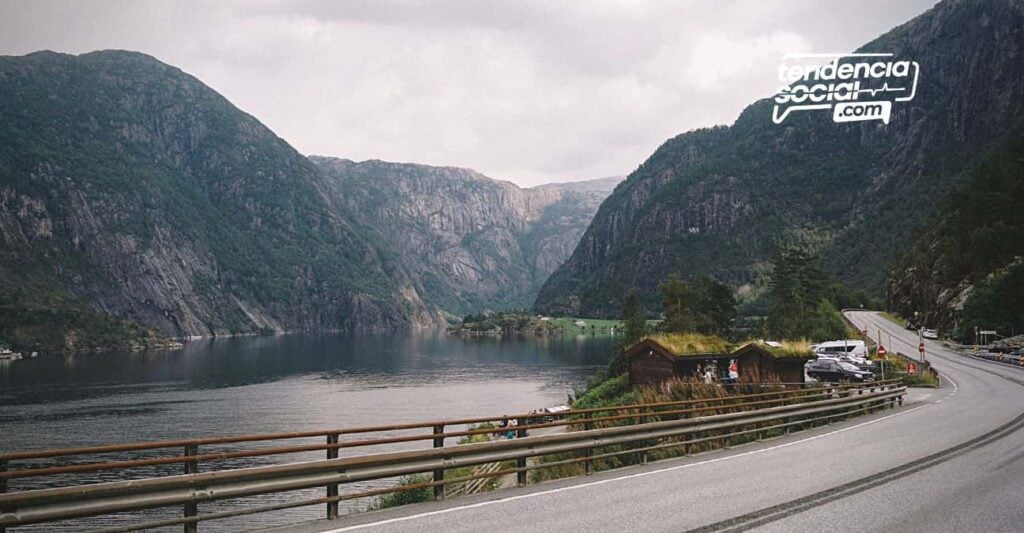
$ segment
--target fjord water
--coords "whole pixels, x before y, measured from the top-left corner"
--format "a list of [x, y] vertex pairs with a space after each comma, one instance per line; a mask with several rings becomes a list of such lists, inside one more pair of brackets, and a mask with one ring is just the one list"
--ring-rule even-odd
[[[0, 450], [21, 450], [190, 437], [322, 429], [525, 412], [540, 407], [565, 403], [567, 393], [580, 386], [588, 375], [608, 359], [615, 341], [611, 336], [571, 335], [542, 338], [459, 338], [436, 333], [375, 336], [326, 333], [322, 334], [227, 338], [193, 341], [177, 351], [90, 355], [70, 358], [42, 357], [0, 365]], [[322, 509], [318, 507], [211, 523], [203, 529], [229, 529], [321, 517]], [[254, 458], [231, 467], [320, 458], [323, 452], [301, 456]], [[11, 491], [35, 486], [29, 479], [12, 481]], [[147, 516], [151, 518], [174, 516], [181, 510], [175, 509]], [[210, 504], [205, 513], [234, 504]], [[113, 524], [105, 519], [89, 526]], [[379, 482], [366, 484], [362, 488], [381, 486]], [[104, 475], [95, 480], [120, 479]], [[263, 498], [260, 503], [279, 500]]]

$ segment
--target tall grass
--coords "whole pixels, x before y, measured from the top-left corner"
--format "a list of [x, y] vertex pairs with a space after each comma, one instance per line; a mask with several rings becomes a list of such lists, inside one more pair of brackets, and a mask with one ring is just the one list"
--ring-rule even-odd
[[772, 346], [760, 339], [751, 339], [738, 344], [739, 348], [748, 344], [756, 344], [777, 357], [793, 357], [804, 358], [813, 357], [813, 352], [810, 343], [807, 339], [777, 341], [782, 346]]
[[[593, 412], [589, 418], [600, 418], [636, 412], [627, 408], [631, 405], [686, 401], [694, 403], [659, 408], [645, 412], [643, 422], [654, 422], [728, 413], [750, 408], [730, 405], [730, 397], [763, 392], [780, 392], [786, 390], [775, 376], [758, 383], [743, 381], [727, 386], [708, 384], [694, 378], [674, 379], [655, 386], [628, 390], [628, 381], [617, 381], [598, 394], [583, 396], [572, 406], [577, 409], [607, 407], [607, 411]], [[704, 438], [709, 440], [691, 444], [683, 444], [681, 439], [676, 439], [681, 445], [649, 451], [646, 456], [650, 461], [713, 450], [724, 446], [740, 444], [758, 439], [756, 434], [718, 439], [712, 438], [723, 433], [709, 431], [689, 438]], [[630, 450], [652, 446], [658, 443], [652, 440], [602, 447], [595, 453], [625, 452], [619, 455], [593, 460], [592, 467], [596, 472], [639, 463], [644, 459], [639, 452], [631, 454]], [[531, 481], [543, 481], [584, 474], [585, 464], [577, 462], [537, 469], [530, 473]], [[578, 423], [568, 427], [570, 431], [605, 428], [638, 423], [635, 419], [608, 420], [591, 422], [583, 418], [577, 418]], [[585, 456], [584, 452], [568, 452], [540, 458], [540, 464], [564, 461]], [[690, 411], [683, 413], [671, 413], [679, 410]], [[617, 380], [625, 380], [626, 376], [620, 376]]]

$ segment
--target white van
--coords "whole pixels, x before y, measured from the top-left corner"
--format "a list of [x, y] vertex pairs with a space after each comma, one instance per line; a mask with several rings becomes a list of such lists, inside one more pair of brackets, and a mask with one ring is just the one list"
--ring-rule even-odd
[[849, 358], [859, 360], [866, 360], [868, 357], [868, 350], [863, 340], [836, 340], [821, 343], [815, 349], [815, 353], [819, 356], [827, 356], [837, 357], [843, 355]]

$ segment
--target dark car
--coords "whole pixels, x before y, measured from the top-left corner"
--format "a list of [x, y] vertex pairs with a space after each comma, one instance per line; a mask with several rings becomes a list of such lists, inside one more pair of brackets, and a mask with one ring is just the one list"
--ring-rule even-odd
[[854, 381], [858, 382], [867, 381], [872, 381], [875, 375], [869, 371], [859, 369], [856, 365], [849, 363], [828, 359], [819, 359], [808, 364], [805, 370], [806, 374], [811, 377], [820, 381], [829, 382], [839, 382]]

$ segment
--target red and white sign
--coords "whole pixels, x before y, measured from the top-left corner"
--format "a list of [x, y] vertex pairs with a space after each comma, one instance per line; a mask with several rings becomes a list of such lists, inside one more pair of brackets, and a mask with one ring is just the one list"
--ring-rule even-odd
[[881, 359], [885, 359], [886, 357], [886, 350], [883, 345], [879, 345], [877, 352], [877, 356]]
[[912, 374], [912, 375], [917, 373], [917, 368], [915, 363], [911, 362], [909, 363], [908, 364], [908, 373]]
[[919, 345], [919, 352], [922, 354], [924, 354], [925, 350], [925, 346], [923, 342], [922, 341]]

